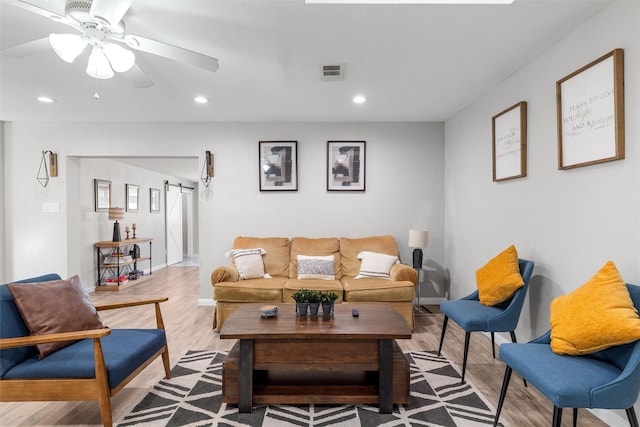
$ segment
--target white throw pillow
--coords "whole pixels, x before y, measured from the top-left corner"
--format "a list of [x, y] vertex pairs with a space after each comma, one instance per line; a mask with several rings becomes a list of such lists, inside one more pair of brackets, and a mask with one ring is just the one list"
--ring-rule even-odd
[[231, 250], [226, 253], [226, 257], [233, 257], [235, 265], [238, 271], [240, 279], [242, 280], [258, 278], [270, 278], [271, 276], [265, 273], [262, 257], [267, 252], [262, 248], [255, 248], [253, 249], [239, 249]]
[[363, 251], [358, 254], [358, 258], [362, 260], [359, 274], [355, 277], [356, 279], [365, 278], [371, 278], [390, 279], [390, 271], [393, 265], [399, 262], [397, 257], [385, 254]]
[[334, 268], [334, 255], [324, 256], [315, 256], [297, 255], [298, 271], [298, 279], [312, 279], [333, 280], [335, 279]]

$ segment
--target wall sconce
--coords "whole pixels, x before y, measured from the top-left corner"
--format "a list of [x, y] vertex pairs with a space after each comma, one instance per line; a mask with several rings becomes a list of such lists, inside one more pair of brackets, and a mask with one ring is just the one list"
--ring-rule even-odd
[[208, 149], [205, 154], [205, 160], [203, 164], [203, 167], [201, 175], [201, 180], [205, 187], [208, 187], [211, 181], [211, 179], [214, 175], [214, 159], [213, 154]]
[[[57, 177], [58, 173], [57, 154], [49, 150], [42, 150], [42, 157], [41, 161], [37, 175], [37, 180], [45, 189], [48, 184], [50, 177]], [[46, 159], [47, 155], [49, 156], [48, 163]], [[49, 165], [47, 168], [47, 162]]]

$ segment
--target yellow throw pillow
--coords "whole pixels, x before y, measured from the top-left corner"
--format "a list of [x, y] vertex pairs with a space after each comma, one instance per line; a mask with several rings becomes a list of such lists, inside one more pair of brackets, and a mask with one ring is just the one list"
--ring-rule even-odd
[[586, 283], [569, 294], [555, 298], [551, 303], [550, 308], [551, 338], [551, 349], [556, 353], [566, 355], [579, 355], [593, 353], [612, 346], [626, 344], [640, 339], [640, 318], [631, 298], [627, 288], [614, 263], [610, 260]]
[[518, 255], [515, 246], [511, 246], [499, 254], [482, 267], [476, 271], [476, 277], [480, 303], [489, 306], [493, 306], [509, 299], [524, 283], [519, 270]]

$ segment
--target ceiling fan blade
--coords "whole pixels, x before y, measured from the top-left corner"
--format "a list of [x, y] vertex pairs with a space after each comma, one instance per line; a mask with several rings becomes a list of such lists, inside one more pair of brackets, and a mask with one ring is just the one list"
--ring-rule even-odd
[[219, 68], [218, 59], [186, 49], [165, 43], [135, 35], [125, 37], [126, 43], [132, 48], [163, 57], [176, 61], [204, 69], [208, 71], [215, 72]]
[[95, 19], [105, 21], [111, 26], [116, 26], [122, 19], [132, 4], [133, 0], [93, 0], [90, 9], [90, 15]]
[[144, 88], [153, 87], [154, 85], [153, 81], [139, 68], [135, 63], [131, 69], [123, 73], [125, 76], [132, 84], [136, 88]]
[[4, 3], [5, 3], [42, 16], [50, 19], [56, 22], [62, 23], [72, 27], [79, 30], [80, 28], [76, 23], [71, 22], [64, 16], [59, 14], [22, 0], [5, 0]]
[[9, 48], [3, 50], [2, 53], [4, 55], [13, 57], [22, 58], [33, 54], [40, 53], [46, 51], [51, 50], [51, 45], [47, 36], [44, 38], [35, 40], [25, 43]]

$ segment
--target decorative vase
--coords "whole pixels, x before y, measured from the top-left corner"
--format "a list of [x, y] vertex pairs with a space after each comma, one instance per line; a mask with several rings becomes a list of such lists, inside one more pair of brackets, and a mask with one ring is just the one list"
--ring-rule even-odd
[[310, 315], [313, 316], [317, 316], [318, 314], [320, 303], [309, 303]]
[[296, 303], [296, 311], [299, 316], [306, 316], [309, 307], [309, 303]]
[[322, 307], [323, 315], [326, 316], [330, 316], [332, 313], [334, 307], [334, 303], [330, 303], [324, 304], [323, 302]]

